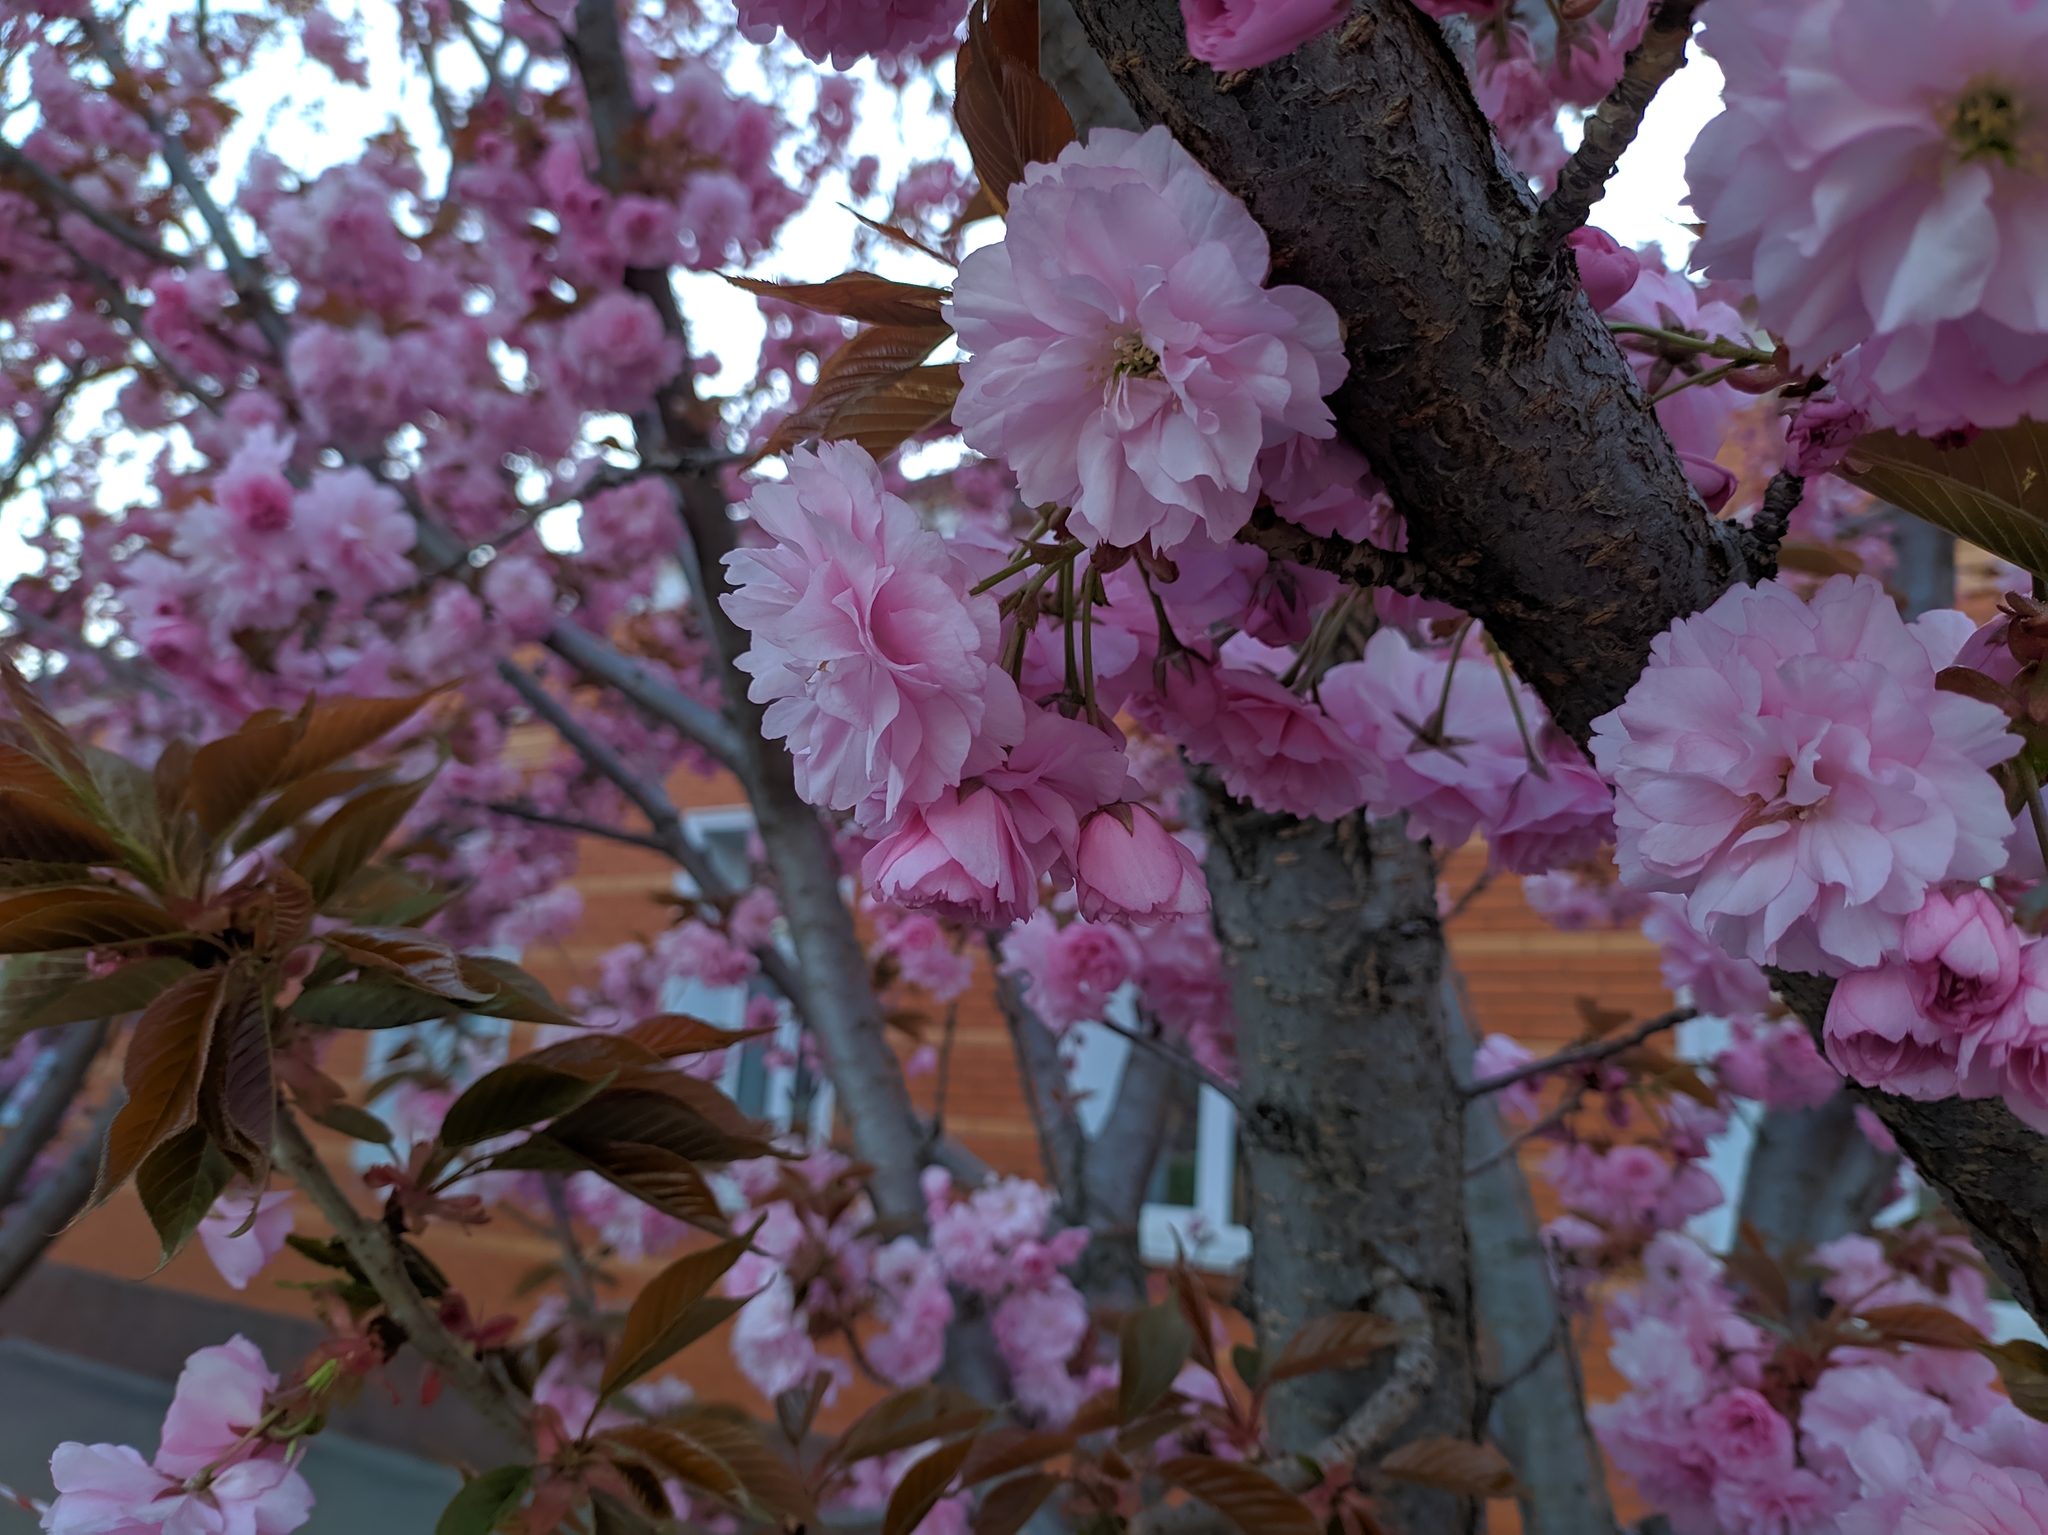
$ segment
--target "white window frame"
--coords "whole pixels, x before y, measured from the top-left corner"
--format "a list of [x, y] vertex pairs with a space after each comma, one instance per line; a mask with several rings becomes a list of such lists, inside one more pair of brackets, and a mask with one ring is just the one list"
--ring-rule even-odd
[[[1250, 1257], [1251, 1232], [1233, 1219], [1237, 1141], [1237, 1110], [1222, 1093], [1204, 1083], [1199, 1090], [1196, 1122], [1195, 1199], [1191, 1206], [1147, 1201], [1139, 1210], [1139, 1255], [1148, 1264], [1161, 1266], [1173, 1264], [1183, 1253], [1194, 1268], [1212, 1271], [1236, 1270]], [[1091, 1138], [1098, 1134], [1114, 1104], [1133, 1045], [1124, 1035], [1095, 1023], [1081, 1023], [1068, 1033], [1062, 1051], [1082, 1128]], [[1125, 986], [1105, 1009], [1119, 1027], [1134, 1031], [1140, 1027], [1133, 987]]]

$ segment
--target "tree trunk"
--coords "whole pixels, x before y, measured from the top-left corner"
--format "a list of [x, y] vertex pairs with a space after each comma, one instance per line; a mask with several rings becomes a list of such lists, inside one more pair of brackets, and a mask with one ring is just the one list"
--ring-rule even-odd
[[[1500, 1387], [1493, 1392], [1488, 1426], [1525, 1490], [1520, 1505], [1524, 1535], [1614, 1535], [1616, 1525], [1603, 1458], [1586, 1422], [1584, 1388], [1569, 1324], [1557, 1301], [1527, 1179], [1508, 1145], [1492, 1097], [1471, 1100], [1465, 1118], [1467, 1165], [1477, 1168], [1465, 1184], [1474, 1296], [1484, 1342], [1487, 1376]], [[1446, 974], [1444, 989], [1446, 1027], [1452, 1058], [1467, 1080], [1475, 1044], [1456, 975]]]
[[[1253, 1248], [1246, 1282], [1260, 1345], [1270, 1351], [1318, 1315], [1369, 1306], [1378, 1290], [1400, 1282], [1425, 1299], [1435, 1346], [1435, 1379], [1393, 1442], [1425, 1435], [1471, 1436], [1478, 1403], [1468, 1252], [1464, 1225], [1462, 1108], [1446, 1050], [1440, 996], [1444, 954], [1430, 850], [1408, 839], [1402, 819], [1311, 823], [1259, 812], [1209, 787], [1210, 846], [1207, 867], [1219, 936], [1233, 966], [1243, 1109], [1239, 1132], [1251, 1179]], [[1305, 1451], [1336, 1430], [1381, 1382], [1386, 1365], [1309, 1377], [1275, 1391], [1270, 1410], [1274, 1440], [1287, 1451]], [[1454, 1535], [1477, 1528], [1472, 1500], [1398, 1482], [1387, 1487], [1388, 1507], [1404, 1529]]]
[[1883, 1207], [1898, 1162], [1895, 1155], [1879, 1152], [1854, 1123], [1855, 1101], [1846, 1090], [1812, 1109], [1771, 1111], [1764, 1116], [1751, 1156], [1740, 1203], [1740, 1220], [1756, 1228], [1770, 1251], [1782, 1257], [1797, 1256], [1815, 1246], [1861, 1228]]

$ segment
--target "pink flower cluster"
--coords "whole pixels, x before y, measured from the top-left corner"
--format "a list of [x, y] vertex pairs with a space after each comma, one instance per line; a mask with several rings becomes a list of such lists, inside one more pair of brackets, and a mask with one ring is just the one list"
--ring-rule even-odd
[[1754, 291], [1759, 319], [1785, 341], [1795, 365], [1815, 370], [1848, 353], [1835, 378], [1844, 401], [1868, 409], [1877, 423], [1931, 434], [1969, 424], [1988, 428], [2048, 414], [2048, 302], [2037, 279], [2036, 234], [2048, 204], [2038, 165], [2040, 113], [2048, 95], [2048, 9], [2030, 0], [1881, 0], [1822, 0], [1790, 8], [1764, 0], [1736, 0], [1709, 13], [1703, 43], [1723, 66], [1725, 111], [1702, 131], [1686, 161], [1693, 204], [1707, 226], [1693, 259], [1711, 275]]
[[165, 1419], [159, 1451], [152, 1462], [127, 1445], [64, 1443], [51, 1456], [51, 1474], [59, 1495], [43, 1518], [43, 1529], [55, 1535], [287, 1535], [311, 1517], [314, 1495], [281, 1447], [256, 1433], [264, 1418], [266, 1394], [278, 1384], [256, 1347], [238, 1335], [226, 1344], [199, 1349], [186, 1361]]
[[1270, 254], [1263, 229], [1162, 127], [1139, 134], [1104, 128], [1063, 150], [1054, 164], [1031, 164], [1013, 196], [1004, 240], [975, 251], [962, 263], [948, 310], [967, 358], [953, 418], [969, 445], [1009, 463], [1026, 503], [1069, 506], [1068, 529], [1086, 542], [1171, 549], [1197, 531], [1228, 541], [1248, 519], [1260, 492], [1260, 451], [1294, 433], [1326, 439], [1335, 431], [1325, 398], [1347, 374], [1336, 317], [1327, 301], [1299, 287], [1264, 288]]
[[[2048, 1528], [2048, 1428], [2020, 1413], [1996, 1388], [1996, 1369], [1978, 1354], [1911, 1346], [1889, 1349], [1840, 1346], [1787, 1372], [1775, 1365], [1776, 1339], [1743, 1316], [1712, 1259], [1687, 1238], [1667, 1234], [1646, 1251], [1643, 1284], [1616, 1297], [1609, 1316], [1617, 1338], [1610, 1355], [1633, 1389], [1588, 1414], [1608, 1456], [1684, 1535], [1872, 1535], [1910, 1530], [1916, 1534], [2037, 1535]], [[1904, 1303], [1945, 1306], [1982, 1330], [1990, 1325], [1981, 1275], [1965, 1264], [1949, 1268], [1943, 1293], [1890, 1266], [1876, 1240], [1851, 1235], [1817, 1249], [1813, 1260], [1830, 1274], [1822, 1291], [1845, 1312]]]
[[2021, 934], [1997, 898], [1979, 887], [1936, 892], [1905, 922], [1900, 946], [1878, 967], [1849, 974], [1838, 983], [1829, 1006], [1824, 1033], [1830, 1057], [1849, 1077], [1901, 1096], [1918, 1099], [2001, 1097], [2017, 1115], [2038, 1129], [2048, 1130], [2048, 941]]
[[1635, 888], [1683, 895], [1690, 924], [1751, 962], [1833, 974], [1877, 964], [1899, 947], [1907, 920], [1937, 886], [1989, 876], [2003, 864], [2012, 821], [1988, 769], [2019, 748], [1996, 707], [1935, 688], [1935, 670], [1951, 662], [1962, 639], [1951, 621], [1932, 615], [1909, 627], [1875, 579], [1834, 577], [1805, 603], [1778, 582], [1732, 589], [1705, 612], [1675, 622], [1653, 645], [1651, 661], [1620, 708], [1594, 721], [1593, 756], [1616, 789], [1617, 856], [1624, 879]]

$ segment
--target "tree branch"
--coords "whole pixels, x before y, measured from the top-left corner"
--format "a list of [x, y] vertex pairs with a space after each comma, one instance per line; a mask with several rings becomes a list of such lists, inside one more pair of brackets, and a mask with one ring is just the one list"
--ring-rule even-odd
[[624, 695], [654, 722], [672, 728], [698, 745], [728, 770], [738, 768], [744, 752], [738, 734], [722, 715], [684, 694], [681, 690], [651, 674], [599, 636], [566, 618], [557, 621], [544, 642], [567, 662]]
[[1619, 1034], [1573, 1046], [1505, 1072], [1460, 1087], [1460, 1091], [1467, 1100], [1493, 1093], [1534, 1077], [1572, 1068], [1612, 1057], [1635, 1047], [1653, 1035], [1692, 1019], [1698, 1014], [1691, 1008], [1677, 1008], [1644, 1021]]
[[1242, 1114], [1243, 1108], [1235, 1089], [1184, 1052], [1175, 1048], [1163, 1040], [1126, 1027], [1108, 1018], [1093, 1020], [1105, 1030], [1123, 1038], [1139, 1049], [1167, 1063], [1176, 1071], [1217, 1092]]
[[189, 266], [193, 259], [190, 255], [169, 251], [147, 238], [131, 227], [115, 220], [80, 196], [77, 192], [10, 141], [0, 138], [0, 167], [27, 177], [43, 189], [48, 196], [63, 203], [68, 210], [84, 218], [105, 233], [156, 264], [179, 267]]
[[65, 1228], [82, 1212], [90, 1198], [104, 1154], [106, 1135], [127, 1096], [117, 1085], [95, 1114], [90, 1131], [70, 1154], [0, 1225], [0, 1298], [8, 1294]]
[[406, 1273], [403, 1258], [387, 1227], [358, 1213], [312, 1147], [289, 1109], [279, 1109], [274, 1161], [309, 1197], [419, 1353], [512, 1445], [527, 1449], [533, 1442], [525, 1411], [510, 1386], [448, 1332]]
[[1423, 565], [1404, 554], [1388, 551], [1367, 543], [1354, 543], [1335, 535], [1319, 536], [1279, 517], [1268, 505], [1260, 505], [1237, 539], [1263, 550], [1273, 559], [1289, 561], [1334, 574], [1359, 587], [1386, 586], [1409, 595], [1420, 594], [1426, 575]]
[[1541, 206], [1527, 240], [1525, 259], [1537, 265], [1546, 262], [1562, 248], [1571, 233], [1585, 223], [1593, 205], [1604, 196], [1606, 184], [1638, 132], [1644, 113], [1657, 92], [1685, 63], [1698, 0], [1659, 0], [1642, 41], [1626, 58], [1622, 77], [1585, 123], [1581, 143], [1561, 172], [1555, 190]]
[[661, 839], [587, 821], [551, 815], [525, 805], [513, 802], [471, 802], [476, 807], [538, 825], [643, 848], [669, 857], [673, 856], [670, 845]]
[[89, 1020], [71, 1024], [63, 1030], [48, 1071], [18, 1122], [0, 1141], [0, 1209], [4, 1209], [20, 1195], [36, 1158], [61, 1132], [106, 1037], [109, 1025], [105, 1020]]

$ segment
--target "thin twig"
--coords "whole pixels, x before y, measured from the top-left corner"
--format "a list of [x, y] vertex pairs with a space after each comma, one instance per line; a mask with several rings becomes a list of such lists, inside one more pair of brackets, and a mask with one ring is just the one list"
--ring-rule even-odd
[[1489, 864], [1475, 879], [1442, 920], [1446, 924], [1461, 916], [1491, 885], [1497, 871]]
[[571, 1292], [569, 1299], [572, 1310], [585, 1317], [595, 1316], [599, 1308], [593, 1278], [574, 1228], [573, 1217], [567, 1202], [564, 1175], [557, 1173], [543, 1174], [543, 1184], [552, 1221], [550, 1235], [563, 1253], [563, 1271]]
[[1645, 111], [1662, 85], [1684, 66], [1698, 0], [1660, 0], [1640, 44], [1627, 56], [1622, 77], [1585, 122], [1581, 143], [1558, 176], [1556, 188], [1537, 211], [1522, 248], [1525, 261], [1546, 262], [1586, 220], [1594, 204], [1604, 196], [1606, 184], [1638, 132]]
[[525, 821], [529, 823], [643, 848], [667, 856], [672, 851], [667, 843], [656, 838], [593, 822], [552, 815], [516, 802], [488, 802], [468, 801], [472, 806]]
[[1651, 1018], [1620, 1034], [1578, 1044], [1501, 1074], [1476, 1081], [1459, 1089], [1465, 1099], [1483, 1096], [1535, 1077], [1606, 1059], [1635, 1047], [1653, 1035], [1694, 1018], [1697, 1014], [1693, 1008], [1677, 1008]]
[[[1562, 1323], [1560, 1317], [1560, 1329], [1552, 1331], [1524, 1362], [1498, 1381], [1481, 1382], [1480, 1387], [1482, 1404], [1490, 1410], [1490, 1404], [1532, 1375], [1558, 1348]], [[1475, 1417], [1482, 1420], [1487, 1416], [1487, 1412], [1476, 1412]]]
[[81, 368], [68, 369], [55, 388], [46, 393], [39, 422], [35, 431], [22, 437], [14, 456], [0, 480], [0, 506], [11, 500], [23, 475], [55, 438], [65, 408], [76, 391], [91, 375]]
[[32, 179], [50, 196], [64, 203], [68, 210], [84, 218], [102, 231], [153, 262], [179, 267], [189, 266], [194, 258], [190, 255], [169, 251], [97, 208], [10, 141], [0, 139], [0, 166]]
[[289, 1109], [280, 1108], [274, 1152], [276, 1164], [307, 1194], [416, 1349], [496, 1430], [522, 1449], [532, 1444], [525, 1412], [510, 1386], [470, 1350], [451, 1335], [407, 1275], [404, 1259], [389, 1228], [358, 1213], [310, 1144]]
[[1123, 1026], [1105, 1017], [1094, 1020], [1099, 1026], [1168, 1061], [1203, 1085], [1219, 1093], [1242, 1115], [1243, 1107], [1235, 1088], [1195, 1061], [1192, 1057], [1161, 1040]]
[[958, 1019], [958, 1004], [956, 1000], [948, 1006], [937, 1067], [933, 1110], [928, 1132], [933, 1141], [944, 1135], [944, 1119]]
[[1281, 518], [1268, 507], [1260, 506], [1238, 536], [1239, 540], [1264, 550], [1272, 559], [1289, 561], [1332, 573], [1355, 587], [1385, 586], [1407, 595], [1420, 595], [1427, 567], [1407, 554], [1388, 551], [1369, 543], [1355, 543], [1337, 536], [1319, 537]]
[[1466, 1166], [1463, 1173], [1468, 1178], [1477, 1176], [1511, 1157], [1530, 1140], [1554, 1127], [1579, 1109], [1583, 1101], [1585, 1089], [1583, 1083], [1576, 1084], [1546, 1113], [1505, 1140], [1503, 1144], [1477, 1161]]

